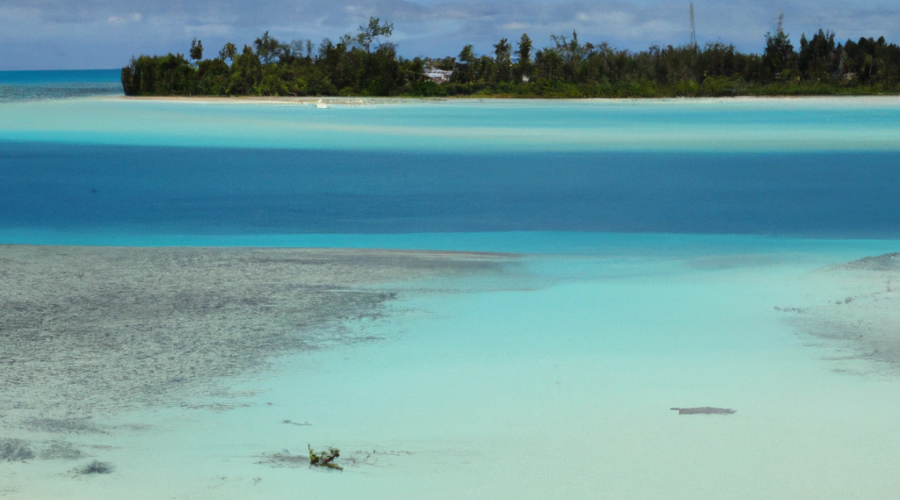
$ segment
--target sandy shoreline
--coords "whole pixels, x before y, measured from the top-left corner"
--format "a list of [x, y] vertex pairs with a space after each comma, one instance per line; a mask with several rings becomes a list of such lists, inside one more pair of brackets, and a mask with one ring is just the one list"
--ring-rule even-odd
[[439, 98], [411, 98], [389, 97], [291, 97], [269, 96], [244, 96], [222, 97], [200, 96], [120, 96], [112, 97], [104, 96], [100, 99], [113, 99], [131, 101], [184, 102], [219, 104], [295, 104], [309, 106], [314, 106], [321, 103], [327, 106], [356, 106], [392, 104], [406, 104], [422, 102], [437, 102], [452, 101], [457, 99]]
[[402, 104], [433, 103], [517, 102], [602, 103], [713, 103], [765, 103], [830, 104], [839, 103], [843, 105], [880, 106], [886, 105], [900, 106], [900, 95], [861, 96], [760, 96], [673, 98], [518, 98], [462, 96], [464, 97], [424, 97], [420, 98], [388, 97], [309, 97], [249, 96], [215, 97], [205, 96], [120, 96], [114, 97], [104, 96], [98, 98], [132, 101], [206, 103], [214, 104], [295, 104], [307, 106], [322, 104], [329, 106], [356, 106]]
[[154, 405], [177, 405], [194, 396], [206, 396], [218, 390], [217, 380], [263, 369], [270, 357], [301, 350], [318, 349], [336, 344], [376, 340], [350, 333], [344, 326], [347, 321], [372, 321], [385, 317], [384, 303], [397, 299], [399, 283], [449, 276], [501, 273], [508, 256], [441, 252], [305, 249], [201, 248], [55, 247], [0, 245], [0, 333], [0, 421], [8, 424], [46, 418], [76, 420]]

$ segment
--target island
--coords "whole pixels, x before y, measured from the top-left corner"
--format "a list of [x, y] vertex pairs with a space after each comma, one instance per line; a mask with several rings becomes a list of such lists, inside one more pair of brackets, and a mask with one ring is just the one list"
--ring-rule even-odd
[[473, 45], [466, 45], [455, 58], [399, 57], [396, 45], [389, 41], [394, 25], [373, 17], [354, 34], [342, 35], [336, 42], [326, 38], [316, 45], [310, 40], [279, 41], [267, 32], [239, 50], [229, 42], [212, 58], [204, 60], [202, 40], [193, 39], [187, 58], [182, 54], [134, 57], [122, 70], [122, 86], [128, 96], [344, 96], [582, 98], [776, 96], [807, 95], [868, 95], [900, 93], [900, 47], [880, 37], [836, 42], [834, 32], [821, 29], [810, 37], [803, 34], [797, 51], [780, 18], [774, 30], [766, 34], [763, 54], [741, 54], [733, 45], [717, 42], [700, 45], [694, 40], [682, 46], [652, 46], [642, 51], [619, 50], [607, 43], [582, 42], [577, 35], [551, 35], [552, 46], [537, 49], [527, 33], [514, 43], [504, 37], [493, 45], [493, 54], [476, 55]]

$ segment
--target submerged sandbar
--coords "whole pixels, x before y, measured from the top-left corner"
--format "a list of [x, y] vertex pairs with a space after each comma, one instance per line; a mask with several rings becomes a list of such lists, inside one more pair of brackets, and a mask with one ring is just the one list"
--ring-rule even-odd
[[191, 396], [210, 395], [221, 379], [264, 368], [269, 358], [285, 353], [373, 339], [346, 327], [348, 321], [380, 318], [387, 314], [385, 303], [397, 298], [397, 293], [413, 293], [403, 283], [447, 276], [501, 273], [511, 255], [441, 252], [331, 249], [76, 247], [2, 245], [0, 253], [0, 414], [21, 421], [38, 418], [83, 418], [158, 404], [176, 404]]
[[[787, 314], [786, 318], [798, 333], [825, 340], [850, 354], [834, 360], [861, 360], [875, 362], [874, 366], [896, 373], [900, 370], [900, 253], [890, 253], [877, 256], [868, 257], [818, 270], [801, 278], [801, 283], [816, 297], [811, 304], [799, 307], [775, 307]], [[844, 367], [836, 371], [848, 371]]]

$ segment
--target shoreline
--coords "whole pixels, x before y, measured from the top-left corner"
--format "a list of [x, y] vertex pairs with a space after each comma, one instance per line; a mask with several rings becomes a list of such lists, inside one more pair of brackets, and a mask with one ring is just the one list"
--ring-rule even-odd
[[900, 106], [900, 95], [890, 94], [888, 95], [801, 95], [761, 96], [709, 97], [685, 97], [581, 98], [523, 97], [493, 96], [419, 97], [340, 97], [334, 96], [312, 97], [254, 96], [100, 96], [96, 99], [144, 102], [169, 102], [227, 104], [294, 104], [308, 106], [314, 106], [321, 103], [327, 106], [357, 106], [399, 104], [440, 103], [511, 102], [586, 103], [658, 103], [662, 104], [679, 103], [783, 103], [787, 102], [800, 103], [811, 103], [836, 102], [871, 105], [879, 105], [888, 104]]

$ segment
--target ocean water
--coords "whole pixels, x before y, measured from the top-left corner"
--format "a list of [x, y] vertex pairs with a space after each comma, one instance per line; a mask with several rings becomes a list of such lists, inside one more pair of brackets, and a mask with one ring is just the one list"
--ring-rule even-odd
[[108, 95], [124, 95], [121, 85], [119, 70], [60, 70], [58, 71], [0, 71], [0, 103], [4, 103]]
[[[900, 151], [900, 99], [445, 102], [431, 101], [317, 108], [296, 104], [139, 101], [94, 97], [0, 103], [0, 244], [344, 247], [520, 253], [518, 270], [502, 278], [474, 277], [409, 285], [429, 291], [401, 295], [388, 322], [347, 324], [382, 341], [298, 353], [273, 360], [277, 368], [230, 382], [242, 404], [221, 413], [166, 406], [105, 417], [104, 423], [133, 431], [78, 438], [117, 468], [113, 475], [73, 479], [65, 462], [0, 463], [0, 492], [15, 498], [161, 498], [292, 498], [300, 496], [347, 498], [892, 498], [898, 489], [900, 392], [896, 375], [838, 346], [796, 334], [775, 307], [804, 307], [842, 296], [840, 289], [812, 289], [801, 278], [823, 267], [899, 249], [900, 227], [896, 205]], [[336, 446], [362, 463], [338, 473], [270, 465], [259, 457], [284, 450], [304, 455], [307, 446]], [[733, 407], [735, 415], [678, 416], [670, 407]]]

